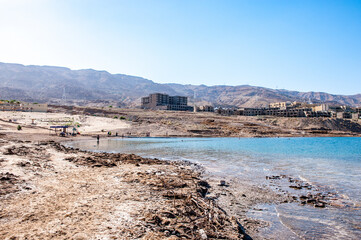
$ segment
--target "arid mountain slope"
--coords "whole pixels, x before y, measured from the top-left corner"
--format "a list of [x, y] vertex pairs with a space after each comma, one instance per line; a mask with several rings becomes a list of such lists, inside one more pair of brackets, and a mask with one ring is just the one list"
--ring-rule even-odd
[[259, 107], [267, 106], [269, 102], [280, 101], [303, 101], [322, 102], [354, 106], [361, 106], [361, 94], [349, 96], [341, 95], [334, 95], [326, 93], [316, 92], [302, 92], [283, 90], [278, 90], [260, 87], [246, 85], [234, 86], [217, 86], [195, 85], [167, 84], [160, 84], [140, 77], [130, 76], [122, 74], [111, 74], [105, 71], [98, 71], [90, 69], [78, 70], [71, 70], [67, 68], [47, 66], [26, 66], [19, 64], [0, 63], [0, 98], [8, 99], [11, 98], [21, 100], [46, 102], [52, 99], [60, 99], [65, 98], [69, 100], [85, 100], [89, 101], [102, 100], [115, 100], [121, 102], [123, 106], [139, 106], [140, 102], [140, 98], [154, 92], [166, 93], [172, 95], [182, 95], [189, 96], [191, 102], [202, 103], [209, 103], [218, 106]]

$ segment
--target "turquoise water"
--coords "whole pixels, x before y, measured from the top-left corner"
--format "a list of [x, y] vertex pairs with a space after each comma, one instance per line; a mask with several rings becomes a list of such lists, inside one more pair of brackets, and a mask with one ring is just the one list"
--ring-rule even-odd
[[[102, 139], [98, 145], [95, 140], [71, 143], [72, 146], [95, 151], [134, 153], [146, 157], [154, 157], [173, 160], [187, 160], [202, 164], [210, 173], [225, 176], [232, 176], [249, 180], [255, 183], [266, 184], [265, 176], [282, 174], [300, 178], [319, 187], [324, 187], [341, 195], [357, 206], [361, 201], [361, 138], [346, 138], [217, 138], [132, 138], [118, 139], [112, 138]], [[340, 232], [335, 233], [330, 230], [328, 235], [321, 235], [328, 231], [319, 226], [320, 233], [315, 230], [315, 237], [330, 238], [332, 234], [338, 234], [340, 239], [351, 239], [361, 234], [360, 227], [361, 218], [359, 209], [346, 210], [324, 209], [314, 209], [303, 207], [304, 214], [314, 219], [317, 224], [326, 224], [324, 228], [341, 228]], [[287, 218], [284, 216], [297, 216], [299, 206], [290, 206], [284, 205], [275, 209], [280, 219]], [[311, 227], [302, 222], [292, 226], [292, 222], [296, 222], [296, 217], [291, 221], [286, 222], [287, 227], [296, 231], [296, 238], [302, 238], [304, 232]], [[320, 216], [318, 223], [315, 216]], [[284, 215], [279, 216], [283, 210]], [[297, 209], [292, 213], [291, 209]]]

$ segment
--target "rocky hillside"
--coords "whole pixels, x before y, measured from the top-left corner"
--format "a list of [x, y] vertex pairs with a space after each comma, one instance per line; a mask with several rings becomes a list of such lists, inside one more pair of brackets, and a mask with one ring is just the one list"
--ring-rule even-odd
[[247, 85], [235, 86], [217, 86], [195, 85], [167, 84], [160, 84], [140, 77], [130, 76], [122, 74], [111, 74], [105, 71], [98, 71], [90, 69], [78, 70], [71, 70], [67, 68], [47, 66], [27, 66], [16, 64], [0, 63], [0, 99], [13, 99], [44, 102], [65, 98], [68, 100], [91, 101], [108, 100], [120, 102], [124, 106], [130, 106], [134, 107], [140, 105], [140, 98], [154, 92], [166, 93], [172, 95], [182, 95], [189, 96], [191, 102], [204, 103], [209, 103], [220, 106], [256, 107], [267, 106], [269, 102], [280, 101], [303, 101], [322, 102], [354, 106], [361, 106], [361, 94], [349, 96], [341, 95], [334, 95], [326, 93], [316, 92], [302, 92], [283, 90], [278, 90], [260, 87], [256, 87]]

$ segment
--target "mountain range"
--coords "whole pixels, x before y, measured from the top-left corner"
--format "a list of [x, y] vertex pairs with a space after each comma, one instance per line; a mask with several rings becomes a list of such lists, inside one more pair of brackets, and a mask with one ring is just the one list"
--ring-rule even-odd
[[297, 101], [319, 103], [326, 103], [337, 105], [361, 106], [361, 94], [351, 95], [338, 95], [321, 92], [302, 92], [279, 89], [273, 89], [248, 85], [230, 86], [219, 85], [217, 86], [172, 84], [164, 84], [156, 83], [150, 80], [139, 77], [120, 74], [111, 74], [106, 71], [99, 71], [91, 69], [73, 70], [63, 67], [26, 65], [7, 63], [0, 63], [0, 99], [14, 99], [26, 101], [47, 102], [62, 100], [90, 102], [106, 100], [119, 102], [121, 107], [135, 107], [140, 105], [140, 98], [149, 94], [157, 92], [164, 93], [171, 95], [177, 95], [188, 96], [190, 102], [198, 104], [211, 104], [215, 106], [232, 107], [266, 107], [270, 102], [285, 101]]

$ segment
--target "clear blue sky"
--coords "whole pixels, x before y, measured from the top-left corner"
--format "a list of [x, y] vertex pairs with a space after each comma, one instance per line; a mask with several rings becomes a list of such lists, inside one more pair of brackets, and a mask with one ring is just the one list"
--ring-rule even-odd
[[204, 84], [209, 85], [240, 85], [244, 84], [301, 91], [322, 91], [339, 94], [352, 94], [361, 93], [361, 1], [341, 0], [337, 1], [327, 0], [235, 0], [97, 0], [0, 0], [0, 61], [33, 65], [49, 65], [64, 66], [73, 69], [89, 68], [144, 77], [160, 83]]

